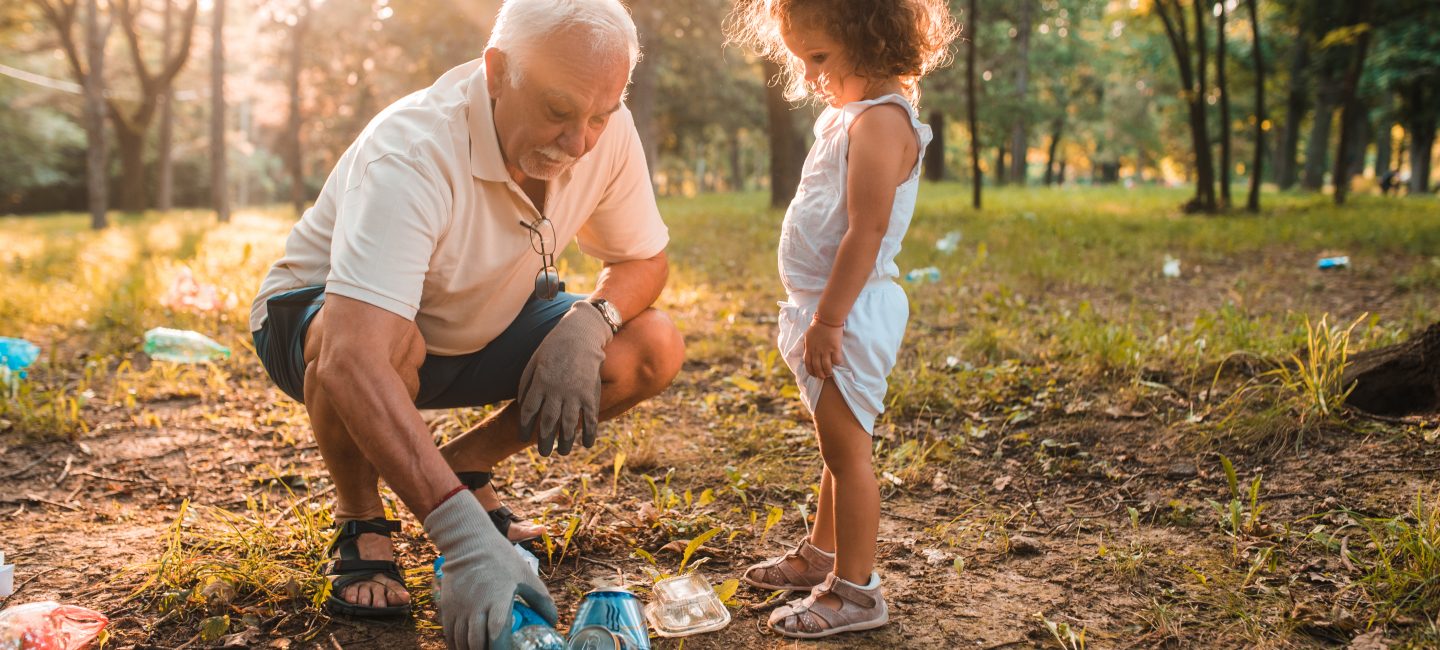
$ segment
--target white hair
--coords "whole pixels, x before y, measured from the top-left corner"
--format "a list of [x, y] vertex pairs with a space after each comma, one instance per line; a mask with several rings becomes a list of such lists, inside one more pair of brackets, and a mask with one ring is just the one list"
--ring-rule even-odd
[[641, 56], [636, 27], [627, 9], [617, 0], [505, 0], [500, 9], [486, 47], [503, 51], [507, 57], [507, 75], [512, 86], [518, 86], [522, 79], [525, 62], [533, 51], [543, 49], [547, 41], [554, 38], [558, 32], [577, 30], [587, 39], [595, 60], [624, 61], [627, 65], [627, 79]]

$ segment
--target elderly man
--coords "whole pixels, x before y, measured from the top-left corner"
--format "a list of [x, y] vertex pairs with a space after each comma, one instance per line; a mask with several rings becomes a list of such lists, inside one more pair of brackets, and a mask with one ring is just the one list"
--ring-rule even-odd
[[[490, 514], [481, 501], [497, 499], [486, 484], [494, 465], [535, 441], [541, 454], [569, 453], [578, 435], [585, 446], [593, 445], [597, 420], [611, 418], [663, 390], [678, 373], [684, 343], [669, 318], [650, 308], [666, 282], [668, 233], [656, 208], [638, 134], [622, 99], [639, 52], [634, 24], [617, 0], [509, 0], [502, 6], [483, 57], [445, 73], [430, 87], [399, 100], [374, 119], [340, 159], [315, 204], [295, 226], [253, 305], [251, 325], [258, 354], [276, 385], [306, 406], [319, 448], [336, 488], [332, 612], [364, 616], [407, 614], [410, 599], [394, 561], [389, 536], [399, 525], [386, 519], [376, 482], [381, 477], [420, 520], [435, 546], [446, 556], [442, 624], [451, 647], [507, 646], [510, 605], [517, 594], [552, 622], [556, 611], [543, 583], [522, 564], [497, 526], [516, 520], [506, 509]], [[485, 405], [516, 399], [480, 425], [437, 450], [418, 409]], [[605, 262], [594, 291], [587, 297], [564, 293], [553, 259], [574, 237], [584, 252]]]

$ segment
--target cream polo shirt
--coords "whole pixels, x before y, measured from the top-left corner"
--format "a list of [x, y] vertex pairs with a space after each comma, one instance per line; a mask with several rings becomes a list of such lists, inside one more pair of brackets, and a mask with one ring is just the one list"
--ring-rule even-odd
[[[266, 301], [277, 293], [324, 283], [327, 293], [357, 299], [415, 321], [431, 354], [459, 356], [483, 348], [510, 325], [530, 296], [542, 262], [519, 219], [535, 221], [542, 217], [505, 169], [494, 127], [482, 60], [477, 59], [446, 72], [432, 86], [401, 99], [380, 113], [341, 157], [316, 201], [288, 235], [284, 256], [272, 266], [251, 309], [250, 328], [258, 331], [267, 316]], [[654, 257], [668, 245], [668, 233], [655, 203], [643, 151], [630, 111], [624, 108], [614, 113], [593, 150], [547, 185], [546, 208], [562, 250], [574, 238], [586, 254], [611, 263]]]

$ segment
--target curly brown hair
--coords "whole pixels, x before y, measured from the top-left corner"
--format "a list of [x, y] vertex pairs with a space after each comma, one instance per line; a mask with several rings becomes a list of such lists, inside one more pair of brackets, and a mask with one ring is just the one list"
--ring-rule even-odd
[[738, 0], [725, 26], [729, 42], [739, 44], [780, 65], [787, 98], [796, 102], [811, 95], [805, 84], [802, 62], [789, 53], [780, 35], [796, 24], [822, 30], [844, 48], [857, 76], [876, 79], [898, 78], [906, 96], [914, 105], [919, 99], [918, 81], [931, 71], [949, 63], [951, 56], [950, 46], [961, 30], [951, 15], [946, 0]]

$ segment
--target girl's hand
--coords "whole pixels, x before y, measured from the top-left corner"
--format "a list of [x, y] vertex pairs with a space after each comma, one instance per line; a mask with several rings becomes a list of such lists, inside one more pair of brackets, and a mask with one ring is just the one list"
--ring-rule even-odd
[[843, 362], [842, 352], [843, 326], [833, 326], [822, 323], [817, 320], [812, 321], [804, 336], [803, 361], [808, 372], [815, 377], [827, 380], [833, 376], [833, 367]]

